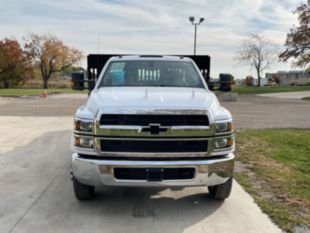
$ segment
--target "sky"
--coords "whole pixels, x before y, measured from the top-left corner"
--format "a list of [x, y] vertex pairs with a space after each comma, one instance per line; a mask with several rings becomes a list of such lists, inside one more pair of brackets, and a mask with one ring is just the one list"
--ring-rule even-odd
[[[29, 32], [40, 33], [51, 33], [63, 40], [65, 44], [81, 49], [85, 55], [93, 53], [138, 54], [193, 54], [194, 26], [189, 22], [188, 17], [193, 15], [197, 19], [201, 17], [205, 18], [204, 22], [198, 26], [197, 39], [197, 55], [211, 55], [211, 77], [218, 78], [218, 73], [232, 73], [236, 79], [244, 78], [248, 75], [255, 75], [255, 70], [247, 66], [241, 65], [235, 60], [236, 51], [240, 48], [241, 42], [251, 34], [259, 34], [272, 41], [283, 50], [287, 33], [293, 25], [298, 25], [297, 16], [292, 12], [303, 0], [156, 0], [47, 0], [0, 0], [2, 8], [0, 16], [0, 40], [6, 37], [18, 39], [23, 44], [23, 39]], [[275, 72], [279, 70], [292, 70], [291, 63], [276, 63], [265, 72]], [[86, 58], [81, 64], [86, 68]]]

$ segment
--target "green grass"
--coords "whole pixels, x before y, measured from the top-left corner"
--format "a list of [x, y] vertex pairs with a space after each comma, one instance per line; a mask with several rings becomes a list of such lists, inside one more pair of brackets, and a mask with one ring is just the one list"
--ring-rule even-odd
[[295, 225], [300, 224], [304, 224], [310, 227], [310, 130], [288, 130], [248, 130], [237, 134], [237, 149], [236, 151], [237, 159], [245, 169], [236, 169], [235, 177], [240, 184], [252, 195], [257, 203], [273, 220], [277, 224], [285, 231], [292, 232]]
[[[8, 89], [0, 89], [0, 96], [25, 96], [38, 95], [42, 94], [44, 90], [42, 89], [20, 88], [10, 88]], [[88, 93], [88, 90], [80, 91], [70, 89], [62, 88], [50, 88], [52, 89], [48, 89], [48, 93]]]
[[261, 87], [241, 86], [234, 86], [232, 92], [240, 94], [257, 94], [272, 93], [285, 92], [304, 91], [310, 91], [310, 86], [294, 86], [276, 87], [271, 87], [267, 86]]
[[302, 98], [303, 100], [307, 100], [310, 101], [310, 96]]

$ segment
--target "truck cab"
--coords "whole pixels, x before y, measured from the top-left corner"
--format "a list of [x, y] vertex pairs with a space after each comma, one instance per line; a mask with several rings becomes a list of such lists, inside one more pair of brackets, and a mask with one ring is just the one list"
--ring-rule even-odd
[[232, 117], [229, 111], [221, 106], [216, 96], [208, 88], [201, 72], [191, 58], [175, 56], [118, 56], [112, 57], [106, 62], [86, 103], [77, 110], [74, 119], [74, 126], [72, 144], [72, 162], [73, 186], [76, 198], [80, 200], [87, 200], [94, 197], [96, 187], [102, 186], [161, 187], [169, 187], [204, 186], [208, 188], [210, 197], [217, 199], [224, 199], [228, 197], [231, 190], [234, 165], [234, 154], [235, 144]]

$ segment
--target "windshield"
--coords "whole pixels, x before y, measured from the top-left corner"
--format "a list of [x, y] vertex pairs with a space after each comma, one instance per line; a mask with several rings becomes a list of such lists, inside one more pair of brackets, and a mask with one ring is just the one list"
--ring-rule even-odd
[[197, 71], [193, 66], [192, 62], [180, 61], [158, 61], [148, 60], [140, 61], [121, 61], [111, 62], [106, 71], [98, 87], [111, 86], [156, 86], [179, 87], [193, 87], [202, 88], [204, 87], [201, 79]]

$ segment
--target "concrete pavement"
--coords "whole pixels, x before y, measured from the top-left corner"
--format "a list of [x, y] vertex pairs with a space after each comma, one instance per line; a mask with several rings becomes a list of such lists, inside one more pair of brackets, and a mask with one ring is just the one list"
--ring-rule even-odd
[[[0, 120], [0, 148], [7, 146], [3, 143], [8, 141], [7, 137], [11, 138], [10, 150], [1, 150], [0, 159], [0, 232], [32, 232], [106, 232], [110, 233], [123, 232], [167, 232], [171, 233], [188, 232], [215, 232], [247, 232], [272, 233], [281, 232], [259, 208], [248, 194], [234, 181], [231, 197], [223, 202], [215, 201], [208, 198], [207, 189], [203, 187], [187, 188], [179, 190], [164, 189], [116, 188], [109, 187], [98, 190], [96, 198], [88, 202], [79, 202], [74, 198], [70, 176], [70, 154], [71, 118], [63, 117], [39, 117], [28, 119], [24, 117], [12, 117], [2, 116]], [[27, 143], [19, 143], [22, 136], [28, 137]], [[5, 121], [11, 122], [11, 130], [6, 127]], [[41, 127], [48, 132], [43, 134]]]
[[[109, 232], [167, 232], [171, 233], [186, 232], [252, 232], [267, 233], [281, 232], [259, 208], [248, 194], [234, 181], [231, 197], [224, 202], [214, 201], [208, 198], [207, 189], [203, 187], [187, 188], [180, 190], [162, 189], [106, 188], [98, 190], [96, 198], [89, 202], [80, 202], [75, 199], [70, 178], [70, 144], [73, 115], [77, 107], [86, 101], [87, 95], [65, 95], [60, 97], [55, 95], [45, 99], [38, 98], [0, 99], [0, 232]], [[239, 96], [238, 102], [222, 102], [232, 112], [237, 129], [248, 128], [310, 128], [310, 102], [293, 99], [286, 99], [252, 96]]]
[[62, 117], [59, 119], [55, 117], [31, 117], [27, 116], [23, 117], [14, 117], [8, 116], [6, 117], [0, 117], [0, 156], [2, 152], [3, 153], [8, 152], [22, 146], [24, 146], [30, 143], [35, 139], [49, 132], [53, 132], [68, 129], [66, 130], [71, 130], [73, 126], [73, 117]]
[[300, 91], [298, 92], [290, 92], [276, 93], [260, 94], [256, 95], [258, 96], [265, 97], [270, 97], [284, 99], [302, 99], [302, 98], [310, 96], [310, 91]]

